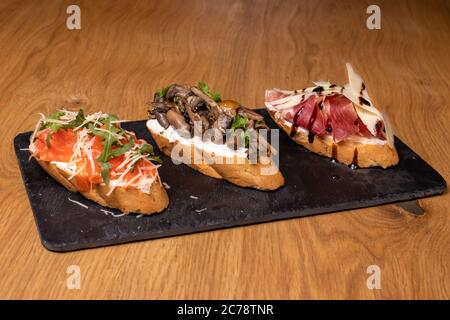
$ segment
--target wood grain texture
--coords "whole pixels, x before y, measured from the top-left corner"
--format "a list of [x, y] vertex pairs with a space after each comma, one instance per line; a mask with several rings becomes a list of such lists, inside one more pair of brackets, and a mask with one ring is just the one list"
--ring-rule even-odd
[[[62, 254], [48, 252], [41, 245], [13, 151], [12, 142], [15, 134], [33, 129], [38, 112], [49, 113], [69, 98], [89, 99], [91, 105], [87, 111], [104, 110], [131, 120], [146, 118], [145, 104], [155, 88], [174, 82], [194, 83], [202, 78], [226, 97], [232, 97], [250, 106], [263, 106], [264, 89], [272, 87], [300, 88], [317, 79], [329, 79], [339, 83], [345, 81], [345, 62], [350, 61], [362, 75], [375, 102], [388, 111], [398, 136], [442, 174], [446, 180], [450, 181], [450, 137], [448, 133], [450, 80], [450, 17], [448, 1], [377, 1], [382, 10], [382, 29], [369, 31], [366, 27], [368, 1], [224, 1], [216, 0], [194, 1], [76, 1], [81, 6], [82, 30], [66, 30], [66, 7], [75, 1], [10, 1], [0, 1], [0, 117], [3, 123], [0, 130], [2, 148], [0, 166], [0, 298], [338, 298], [402, 298], [450, 298], [450, 198], [448, 194], [419, 201], [427, 213], [422, 217], [413, 217], [390, 205], [302, 219], [295, 219], [246, 227]], [[81, 290], [67, 290], [65, 269], [72, 264], [81, 266]], [[382, 290], [368, 290], [366, 268], [373, 264], [379, 265], [382, 272]]]

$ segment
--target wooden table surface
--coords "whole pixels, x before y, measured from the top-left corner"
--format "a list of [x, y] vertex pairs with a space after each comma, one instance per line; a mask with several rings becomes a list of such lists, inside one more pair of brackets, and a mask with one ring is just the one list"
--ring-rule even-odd
[[[0, 298], [339, 298], [402, 298], [450, 298], [450, 199], [449, 194], [421, 200], [426, 215], [418, 218], [391, 205], [170, 238], [61, 254], [47, 251], [41, 244], [13, 151], [12, 140], [17, 133], [32, 130], [40, 112], [49, 113], [65, 101], [76, 98], [89, 99], [92, 105], [87, 111], [101, 110], [116, 113], [129, 120], [146, 118], [146, 103], [155, 88], [174, 82], [196, 83], [201, 78], [225, 97], [232, 97], [249, 106], [263, 107], [264, 89], [274, 87], [301, 88], [318, 79], [329, 79], [338, 83], [346, 81], [345, 62], [350, 62], [362, 75], [374, 100], [388, 112], [398, 136], [450, 181], [450, 137], [448, 133], [450, 81], [450, 6], [448, 1], [376, 1], [381, 9], [381, 30], [368, 30], [366, 25], [368, 1], [224, 1], [220, 0], [148, 1], [11, 1], [1, 0], [0, 6], [0, 137], [2, 145], [0, 187]], [[81, 7], [81, 30], [66, 29], [67, 5], [76, 3]], [[81, 289], [69, 290], [66, 285], [68, 265], [79, 265], [81, 272]], [[377, 264], [381, 271], [381, 290], [368, 290], [366, 268]]]

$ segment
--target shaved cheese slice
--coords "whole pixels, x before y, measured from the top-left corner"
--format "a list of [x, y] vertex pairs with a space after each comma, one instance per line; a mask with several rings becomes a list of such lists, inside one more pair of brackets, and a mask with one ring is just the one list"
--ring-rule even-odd
[[[350, 63], [346, 64], [348, 75], [349, 83], [344, 86], [344, 90], [343, 94], [355, 104], [364, 109], [368, 111], [376, 114], [381, 115], [381, 112], [375, 108], [368, 94], [361, 76], [356, 73], [353, 69]], [[360, 98], [361, 97], [370, 105], [363, 104]]]
[[[377, 134], [375, 125], [372, 124], [381, 121], [384, 123], [386, 140], [392, 149], [394, 146], [394, 136], [391, 124], [390, 124], [386, 118], [373, 104], [368, 94], [362, 79], [361, 76], [356, 73], [350, 63], [346, 64], [348, 74], [349, 82], [344, 88], [343, 94], [354, 103], [356, 112], [362, 121], [367, 127], [370, 132], [375, 136]], [[367, 101], [370, 105], [363, 104], [361, 97]]]
[[273, 88], [273, 90], [283, 94], [288, 95], [296, 94], [297, 92], [298, 91], [292, 90], [285, 90], [277, 88]]
[[278, 109], [284, 109], [292, 107], [297, 105], [302, 101], [302, 97], [300, 95], [296, 95], [294, 96], [290, 96], [271, 102], [270, 104]]
[[313, 81], [313, 82], [316, 86], [320, 86], [324, 87], [324, 89], [328, 88], [332, 85], [331, 84], [329, 81], [319, 80], [317, 81]]
[[379, 115], [369, 112], [366, 110], [355, 106], [355, 109], [358, 115], [362, 122], [366, 125], [367, 129], [371, 132], [372, 135], [377, 136], [377, 130], [376, 126], [378, 122], [384, 120]]

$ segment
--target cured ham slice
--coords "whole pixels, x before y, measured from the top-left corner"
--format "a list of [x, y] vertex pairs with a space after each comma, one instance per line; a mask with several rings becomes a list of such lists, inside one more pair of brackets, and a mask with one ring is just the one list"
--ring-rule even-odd
[[310, 131], [316, 135], [321, 135], [325, 133], [326, 133], [327, 125], [327, 117], [323, 110], [316, 106], [317, 110], [316, 111], [316, 115]]
[[336, 143], [344, 140], [350, 136], [359, 132], [359, 125], [358, 116], [353, 105], [351, 101], [342, 95], [334, 95], [336, 96], [331, 96], [327, 99], [330, 106], [330, 115], [331, 125], [333, 137]]
[[266, 90], [265, 100], [268, 102], [270, 102], [278, 100], [286, 97], [290, 95], [277, 90], [273, 89], [274, 90]]
[[359, 117], [358, 120], [358, 124], [359, 130], [358, 134], [363, 137], [367, 138], [371, 138], [372, 136], [371, 132], [369, 131], [367, 127], [362, 121]]
[[302, 103], [300, 108], [298, 112], [297, 111], [294, 117], [294, 122], [296, 126], [308, 129], [310, 128], [310, 123], [312, 124], [311, 120], [315, 120], [313, 119], [312, 119], [315, 113], [315, 109], [317, 108], [317, 95], [316, 97], [315, 95], [310, 97]]
[[290, 109], [287, 109], [281, 110], [281, 114], [282, 118], [292, 123], [293, 123], [294, 117], [297, 112], [302, 108], [302, 104], [299, 104], [294, 107]]

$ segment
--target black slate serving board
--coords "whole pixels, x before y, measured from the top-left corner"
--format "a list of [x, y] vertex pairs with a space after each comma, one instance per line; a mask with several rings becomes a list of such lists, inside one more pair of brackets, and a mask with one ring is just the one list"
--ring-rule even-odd
[[[446, 187], [446, 181], [430, 166], [397, 138], [396, 145], [401, 160], [397, 166], [384, 170], [380, 168], [360, 169], [353, 170], [346, 166], [309, 152], [292, 141], [284, 132], [280, 132], [280, 168], [286, 179], [286, 185], [279, 190], [267, 192], [238, 187], [227, 182], [205, 176], [184, 165], [174, 165], [171, 159], [162, 155], [165, 164], [160, 168], [160, 177], [171, 187], [167, 191], [170, 198], [170, 207], [161, 213], [149, 216], [132, 215], [117, 217], [105, 214], [101, 208], [119, 214], [117, 210], [105, 208], [67, 190], [52, 179], [33, 159], [29, 160], [29, 154], [27, 150], [30, 132], [16, 135], [14, 146], [22, 175], [43, 246], [52, 251], [68, 251], [198, 232], [210, 230], [339, 211], [414, 199], [442, 193]], [[135, 131], [139, 138], [143, 138], [155, 145], [145, 126], [145, 121], [123, 123], [123, 128]], [[262, 111], [270, 128], [277, 128], [266, 112]], [[72, 202], [68, 198], [88, 205], [88, 210]], [[195, 211], [206, 208], [202, 213]]]

